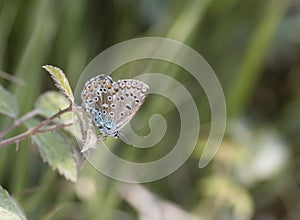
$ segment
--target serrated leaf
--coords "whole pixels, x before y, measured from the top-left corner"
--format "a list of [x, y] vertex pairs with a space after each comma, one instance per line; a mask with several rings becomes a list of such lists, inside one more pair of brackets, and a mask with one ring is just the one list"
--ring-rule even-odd
[[14, 96], [6, 90], [0, 85], [0, 113], [10, 116], [15, 118], [18, 114], [19, 110], [18, 108], [18, 104]]
[[62, 70], [60, 68], [49, 65], [46, 65], [42, 67], [51, 74], [51, 76], [54, 81], [56, 86], [66, 97], [73, 105], [74, 102], [74, 98], [73, 93], [69, 84], [69, 82]]
[[[49, 117], [53, 115], [59, 111], [59, 110], [67, 108], [69, 106], [69, 102], [67, 98], [58, 92], [54, 91], [49, 91], [39, 96], [35, 103], [35, 107], [40, 110], [41, 114], [46, 117]], [[72, 112], [68, 112], [64, 114], [59, 117], [61, 118], [55, 120], [56, 123], [60, 123], [69, 122], [73, 120], [73, 114]], [[71, 134], [75, 136], [75, 134], [73, 126], [68, 126], [64, 128], [64, 129], [71, 133]]]
[[0, 219], [13, 220], [26, 220], [26, 216], [25, 215], [17, 203], [9, 194], [9, 193], [0, 186]]
[[[69, 102], [67, 98], [58, 92], [54, 91], [48, 91], [39, 96], [35, 103], [35, 107], [41, 111], [41, 114], [45, 116], [45, 117], [49, 117], [56, 113], [60, 110], [68, 107], [69, 106]], [[62, 115], [61, 118], [65, 120], [71, 120], [72, 118], [72, 114], [71, 112]]]
[[[70, 149], [68, 148], [67, 143], [57, 132], [48, 132], [46, 133], [40, 133], [33, 136], [31, 138], [34, 144], [38, 146], [41, 156], [52, 168], [58, 170], [59, 173], [65, 177], [65, 178], [74, 182], [77, 180], [77, 168], [76, 163], [73, 157]], [[33, 119], [26, 121], [25, 123], [28, 128], [35, 126], [38, 122]]]

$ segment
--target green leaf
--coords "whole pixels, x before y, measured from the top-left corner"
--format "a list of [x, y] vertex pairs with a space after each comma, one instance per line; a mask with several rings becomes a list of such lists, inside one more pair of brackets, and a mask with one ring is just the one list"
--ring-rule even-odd
[[14, 118], [18, 115], [19, 110], [18, 108], [18, 104], [14, 96], [6, 90], [0, 85], [0, 113], [2, 113], [11, 117], [15, 117]]
[[15, 220], [26, 220], [26, 216], [25, 215], [19, 206], [16, 202], [9, 194], [9, 193], [0, 186], [0, 219]]
[[[54, 91], [49, 91], [39, 96], [40, 97], [36, 100], [35, 107], [40, 110], [42, 115], [46, 117], [50, 117], [59, 111], [59, 110], [67, 108], [69, 106], [69, 102], [68, 99], [58, 92]], [[63, 123], [73, 121], [73, 115], [72, 111], [67, 113], [63, 114], [60, 118], [55, 120], [56, 123]], [[75, 136], [75, 134], [73, 126], [69, 126], [64, 128], [66, 130]]]
[[51, 74], [51, 76], [54, 81], [56, 86], [65, 96], [71, 103], [72, 105], [74, 102], [74, 98], [73, 93], [70, 87], [69, 82], [62, 70], [57, 67], [55, 67], [50, 65], [46, 65], [42, 67]]
[[[49, 132], [37, 134], [31, 137], [33, 143], [37, 145], [39, 149], [41, 156], [52, 168], [56, 170], [68, 180], [75, 182], [77, 179], [77, 168], [76, 163], [72, 155], [72, 153], [68, 145], [66, 140], [56, 132]], [[34, 126], [38, 123], [36, 120], [32, 119], [25, 122], [26, 126], [30, 128]]]
[[[35, 103], [35, 107], [41, 111], [41, 114], [45, 116], [45, 117], [49, 117], [58, 112], [59, 110], [67, 108], [69, 105], [68, 99], [66, 98], [58, 92], [54, 91], [48, 91], [39, 96]], [[71, 120], [72, 118], [72, 112], [64, 114], [61, 117], [61, 119], [67, 120]]]

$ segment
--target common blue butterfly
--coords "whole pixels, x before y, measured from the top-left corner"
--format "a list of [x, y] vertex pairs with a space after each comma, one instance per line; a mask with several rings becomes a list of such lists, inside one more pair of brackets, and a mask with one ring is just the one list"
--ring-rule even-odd
[[108, 136], [119, 137], [119, 130], [127, 124], [136, 113], [144, 102], [149, 93], [149, 86], [140, 81], [132, 79], [123, 79], [116, 82], [109, 76], [101, 74], [90, 79], [86, 82], [81, 94], [83, 105], [88, 114], [92, 119], [95, 125], [106, 138]]

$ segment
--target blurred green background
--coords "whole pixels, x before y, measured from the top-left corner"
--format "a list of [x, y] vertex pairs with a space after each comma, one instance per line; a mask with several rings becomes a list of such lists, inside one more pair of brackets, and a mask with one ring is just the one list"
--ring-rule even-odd
[[[134, 201], [144, 205], [154, 217], [157, 209], [153, 208], [158, 201], [170, 202], [166, 210], [171, 207], [182, 210], [200, 219], [274, 220], [279, 219], [300, 219], [299, 157], [300, 105], [300, 0], [287, 1], [283, 0], [250, 1], [234, 0], [114, 0], [108, 1], [84, 0], [0, 0], [0, 83], [15, 95], [19, 103], [21, 115], [33, 109], [35, 100], [43, 92], [55, 88], [50, 78], [40, 67], [45, 64], [51, 64], [62, 68], [70, 81], [71, 87], [75, 88], [77, 80], [87, 64], [103, 50], [120, 42], [137, 37], [151, 36], [171, 38], [187, 44], [203, 56], [215, 71], [222, 85], [226, 98], [228, 114], [227, 130], [222, 145], [213, 161], [202, 170], [197, 167], [205, 137], [205, 123], [196, 149], [190, 159], [179, 169], [171, 175], [161, 180], [141, 185], [153, 195], [157, 196], [157, 200], [150, 201], [143, 197], [142, 193], [132, 200], [121, 193], [123, 185], [100, 174], [87, 163], [80, 171], [78, 182], [70, 183], [42, 162], [35, 147], [27, 140], [23, 141], [18, 152], [13, 145], [0, 150], [0, 185], [6, 188], [19, 203], [29, 219], [150, 219]], [[177, 67], [168, 67], [178, 80], [189, 87], [199, 108], [202, 122], [209, 124], [209, 110], [203, 90], [193, 89], [194, 79]], [[165, 140], [156, 148], [156, 152], [136, 152], [135, 157], [142, 155], [143, 161], [149, 161], [166, 153], [174, 135], [171, 131]], [[154, 96], [142, 110], [150, 115], [154, 114], [146, 107], [153, 105], [158, 112], [165, 108], [159, 101], [155, 107]], [[179, 116], [171, 107], [165, 114], [170, 123]], [[0, 128], [8, 127], [10, 122], [1, 115]], [[5, 79], [6, 73], [17, 77], [17, 82]]]

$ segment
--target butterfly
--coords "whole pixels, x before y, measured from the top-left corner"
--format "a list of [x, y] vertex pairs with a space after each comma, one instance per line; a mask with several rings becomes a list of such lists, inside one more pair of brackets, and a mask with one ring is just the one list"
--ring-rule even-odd
[[104, 137], [111, 136], [119, 139], [119, 130], [126, 125], [141, 107], [149, 93], [149, 86], [146, 84], [140, 81], [132, 79], [124, 79], [114, 82], [110, 76], [101, 74], [88, 80], [85, 84], [81, 94], [82, 104], [87, 113], [90, 117], [95, 125], [103, 135]]

